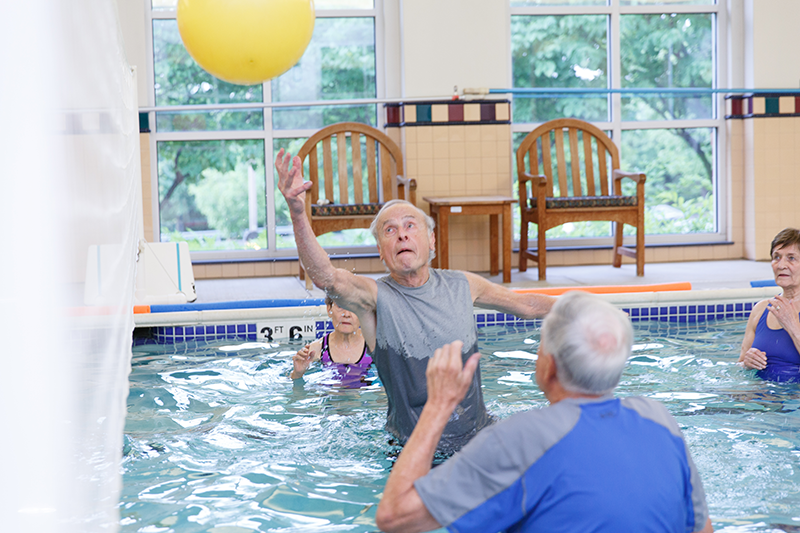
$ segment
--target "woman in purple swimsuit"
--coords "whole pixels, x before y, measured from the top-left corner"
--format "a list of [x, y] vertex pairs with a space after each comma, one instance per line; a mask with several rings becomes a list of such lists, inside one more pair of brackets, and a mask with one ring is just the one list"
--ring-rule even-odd
[[336, 380], [347, 386], [359, 386], [365, 382], [365, 378], [372, 363], [372, 358], [367, 353], [366, 344], [361, 331], [359, 321], [355, 314], [340, 307], [327, 296], [325, 302], [334, 330], [304, 347], [293, 356], [293, 369], [290, 375], [290, 379], [300, 379], [308, 369], [312, 362], [320, 360], [323, 366], [331, 368], [335, 373]]
[[771, 263], [776, 283], [782, 290], [782, 294], [759, 302], [754, 307], [749, 317], [739, 359], [745, 368], [757, 369], [760, 377], [775, 381], [800, 381], [800, 230], [788, 228], [778, 233], [771, 243]]

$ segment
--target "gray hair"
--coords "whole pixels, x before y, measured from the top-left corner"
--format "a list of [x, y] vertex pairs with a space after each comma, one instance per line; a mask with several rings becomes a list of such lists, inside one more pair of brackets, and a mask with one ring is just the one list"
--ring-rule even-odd
[[626, 314], [598, 296], [580, 291], [571, 291], [559, 297], [544, 321], [541, 332], [541, 350], [552, 355], [555, 361], [557, 377], [566, 390], [584, 394], [601, 395], [611, 392], [619, 383], [625, 364], [631, 353], [633, 334], [631, 323]]
[[[381, 208], [371, 223], [369, 229], [375, 240], [379, 245], [379, 240], [378, 236], [379, 230], [379, 222], [384, 212], [389, 208], [398, 204], [404, 204], [412, 207], [425, 222], [429, 235], [433, 234], [435, 227], [435, 223], [432, 217], [431, 217], [418, 207], [410, 202], [400, 199], [394, 199], [385, 203]], [[435, 257], [435, 251], [431, 251], [427, 261], [430, 264]]]

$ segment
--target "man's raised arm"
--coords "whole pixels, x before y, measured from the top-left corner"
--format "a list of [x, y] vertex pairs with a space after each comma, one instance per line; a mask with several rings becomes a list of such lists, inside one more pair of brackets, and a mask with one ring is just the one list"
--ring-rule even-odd
[[277, 155], [275, 163], [279, 178], [278, 187], [286, 200], [292, 221], [297, 250], [304, 269], [315, 285], [337, 300], [337, 304], [356, 313], [365, 327], [361, 312], [373, 310], [377, 296], [377, 288], [374, 281], [370, 278], [355, 275], [345, 270], [335, 268], [331, 262], [329, 256], [319, 244], [317, 240], [305, 211], [305, 195], [311, 186], [311, 182], [304, 182], [301, 171], [301, 162], [299, 157], [286, 153], [281, 149]]

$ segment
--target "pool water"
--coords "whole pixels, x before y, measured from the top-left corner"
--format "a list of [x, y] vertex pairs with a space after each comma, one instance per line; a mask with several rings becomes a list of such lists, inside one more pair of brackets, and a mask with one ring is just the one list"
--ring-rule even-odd
[[[288, 379], [292, 356], [301, 343], [272, 344], [223, 341], [210, 344], [145, 345], [134, 347], [123, 463], [123, 488], [120, 506], [122, 532], [204, 532], [223, 533], [317, 531], [375, 532], [374, 515], [396, 451], [384, 430], [386, 399], [379, 382], [357, 390], [329, 386], [329, 375], [317, 367], [296, 383]], [[736, 364], [745, 321], [688, 325], [660, 322], [638, 322], [633, 354], [617, 392], [619, 396], [644, 395], [663, 401], [680, 422], [704, 482], [715, 530], [729, 532], [800, 531], [800, 394], [796, 385], [765, 382]], [[490, 411], [502, 418], [526, 409], [544, 407], [547, 403], [533, 379], [539, 331], [486, 326], [479, 331], [485, 401]]]

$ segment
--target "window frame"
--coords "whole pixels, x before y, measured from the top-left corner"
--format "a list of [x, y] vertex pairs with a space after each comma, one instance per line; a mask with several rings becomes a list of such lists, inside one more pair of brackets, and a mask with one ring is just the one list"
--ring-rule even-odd
[[[693, 128], [712, 129], [714, 137], [712, 156], [715, 167], [715, 174], [712, 178], [716, 208], [716, 231], [705, 233], [667, 234], [646, 234], [647, 245], [669, 245], [716, 244], [729, 241], [729, 178], [727, 164], [727, 129], [725, 125], [725, 105], [724, 94], [713, 93], [713, 118], [654, 121], [622, 121], [622, 96], [618, 91], [608, 95], [611, 121], [592, 123], [609, 134], [619, 148], [623, 131], [650, 129], [689, 129]], [[607, 65], [612, 90], [621, 88], [620, 19], [622, 15], [672, 14], [712, 14], [712, 61], [714, 65], [712, 88], [717, 89], [724, 80], [728, 80], [728, 37], [727, 33], [729, 13], [726, 5], [718, 0], [713, 4], [675, 5], [667, 3], [652, 5], [620, 6], [620, 0], [610, 0], [607, 6], [509, 6], [509, 40], [511, 36], [511, 17], [522, 15], [608, 15], [608, 37]], [[559, 248], [582, 248], [612, 246], [612, 240], [612, 236], [595, 238], [587, 237], [550, 239], [549, 242]], [[512, 122], [512, 135], [530, 132], [542, 123], [522, 123]], [[509, 87], [513, 87], [513, 69], [509, 55]], [[626, 244], [635, 242], [635, 236], [625, 236]], [[516, 175], [511, 178], [516, 183]]]
[[[154, 8], [151, 0], [141, 0], [146, 2], [146, 39], [148, 100], [146, 109], [151, 130], [149, 136], [152, 213], [153, 227], [159, 242], [161, 231], [158, 178], [158, 142], [176, 141], [261, 140], [264, 144], [264, 159], [267, 201], [266, 209], [267, 247], [260, 250], [247, 250], [191, 251], [192, 261], [210, 262], [247, 261], [298, 257], [296, 248], [277, 249], [275, 206], [272, 194], [275, 189], [277, 179], [272, 158], [274, 141], [279, 139], [311, 137], [318, 129], [273, 130], [273, 107], [286, 107], [286, 102], [272, 103], [271, 79], [262, 84], [263, 102], [256, 102], [247, 108], [263, 108], [264, 129], [244, 130], [172, 131], [158, 132], [155, 114], [164, 107], [155, 107], [155, 65], [153, 35], [153, 21], [177, 19], [177, 8]], [[379, 102], [385, 98], [386, 90], [385, 31], [383, 1], [374, 0], [372, 9], [315, 9], [315, 18], [372, 18], [375, 35], [375, 67], [376, 97], [369, 99], [337, 100], [325, 101], [325, 105], [336, 105], [341, 102], [376, 105], [377, 127], [382, 128], [385, 121]], [[372, 246], [335, 247], [335, 252], [341, 254], [378, 253]], [[208, 110], [219, 109], [221, 105], [208, 105]], [[296, 107], [301, 107], [310, 102], [299, 102]]]

